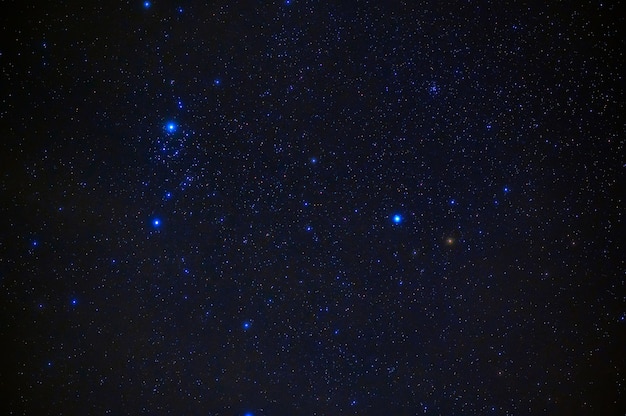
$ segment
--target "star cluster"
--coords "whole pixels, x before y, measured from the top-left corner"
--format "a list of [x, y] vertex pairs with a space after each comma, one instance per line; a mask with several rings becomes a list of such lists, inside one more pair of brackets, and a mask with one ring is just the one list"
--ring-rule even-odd
[[5, 352], [0, 378], [7, 414], [416, 415], [618, 414], [624, 410], [625, 287], [619, 185], [624, 167], [623, 43], [619, 15], [610, 2], [512, 4], [503, 8], [494, 3], [324, 2], [297, 0], [239, 4], [224, 2], [139, 2], [59, 3], [29, 7], [1, 17], [0, 65], [2, 76], [0, 178], [0, 302]]

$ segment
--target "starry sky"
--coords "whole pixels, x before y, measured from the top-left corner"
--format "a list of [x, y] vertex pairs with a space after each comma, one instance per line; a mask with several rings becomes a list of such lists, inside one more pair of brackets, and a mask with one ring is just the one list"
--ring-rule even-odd
[[0, 335], [4, 348], [0, 377], [4, 414], [181, 415], [450, 415], [625, 414], [626, 291], [620, 183], [624, 182], [624, 21], [613, 2], [377, 1], [131, 1], [3, 2], [0, 44]]

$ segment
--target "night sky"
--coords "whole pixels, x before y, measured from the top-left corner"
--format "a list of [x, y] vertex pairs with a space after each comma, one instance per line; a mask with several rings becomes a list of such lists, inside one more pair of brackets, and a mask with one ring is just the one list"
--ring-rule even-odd
[[3, 414], [48, 415], [559, 415], [623, 415], [626, 408], [626, 287], [620, 183], [624, 185], [624, 20], [610, 1], [537, 2], [342, 1], [329, 3], [309, 0], [180, 2], [177, 1], [2, 2], [0, 52], [0, 337], [3, 349], [0, 372]]

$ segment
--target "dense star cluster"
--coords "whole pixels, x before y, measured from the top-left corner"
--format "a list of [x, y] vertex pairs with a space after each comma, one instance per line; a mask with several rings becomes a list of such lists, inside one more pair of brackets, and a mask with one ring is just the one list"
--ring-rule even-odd
[[625, 274], [620, 184], [624, 177], [623, 20], [611, 1], [515, 2], [312, 1], [201, 2], [133, 1], [3, 3], [0, 49], [2, 139], [0, 143], [0, 334], [4, 349], [0, 378], [3, 414], [180, 415], [450, 415], [625, 414]]

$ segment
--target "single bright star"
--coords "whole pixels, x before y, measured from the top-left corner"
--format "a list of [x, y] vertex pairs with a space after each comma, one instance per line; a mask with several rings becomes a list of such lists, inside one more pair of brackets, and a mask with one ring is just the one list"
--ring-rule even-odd
[[177, 127], [176, 123], [172, 122], [168, 122], [165, 127], [166, 131], [169, 133], [174, 133], [177, 129]]
[[147, 9], [151, 7], [151, 2], [149, 1], [144, 1], [143, 5], [145, 6], [143, 7]]
[[152, 225], [156, 228], [158, 228], [161, 224], [161, 220], [157, 218], [156, 218], [152, 220]]
[[251, 323], [249, 321], [245, 321], [242, 325], [242, 326], [244, 330], [248, 330], [251, 326]]
[[398, 214], [394, 214], [396, 215], [393, 215], [392, 220], [394, 224], [400, 224], [402, 221], [402, 216]]

